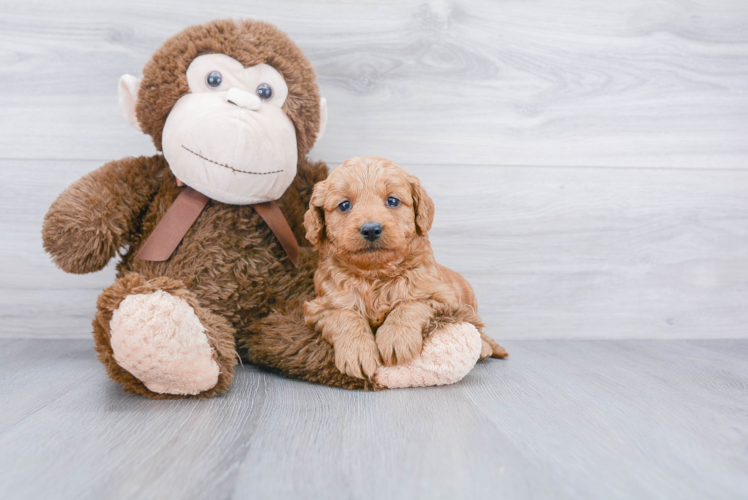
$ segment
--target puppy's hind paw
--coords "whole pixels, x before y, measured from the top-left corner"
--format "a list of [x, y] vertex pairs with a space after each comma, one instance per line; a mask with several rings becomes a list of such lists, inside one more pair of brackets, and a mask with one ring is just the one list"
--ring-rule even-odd
[[382, 364], [376, 344], [373, 339], [348, 339], [336, 342], [334, 346], [335, 360], [335, 364], [338, 370], [350, 376], [358, 378], [369, 378], [374, 374], [378, 367]]
[[494, 358], [504, 359], [508, 357], [509, 355], [507, 351], [501, 346], [497, 344], [496, 345], [493, 349], [492, 355], [490, 355]]
[[482, 340], [482, 346], [480, 355], [480, 359], [481, 361], [486, 359], [490, 357], [493, 353], [492, 347], [486, 342]]
[[[481, 359], [484, 359], [489, 356], [495, 358], [503, 359], [509, 356], [508, 352], [492, 338], [484, 334], [480, 334], [483, 342], [483, 348], [481, 354]], [[487, 353], [486, 357], [483, 353]]]

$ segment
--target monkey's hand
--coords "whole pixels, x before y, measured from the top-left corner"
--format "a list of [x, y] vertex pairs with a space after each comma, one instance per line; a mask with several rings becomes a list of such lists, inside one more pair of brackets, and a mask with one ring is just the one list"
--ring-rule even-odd
[[81, 274], [101, 270], [123, 245], [130, 244], [130, 238], [137, 225], [137, 218], [163, 181], [162, 162], [153, 158], [139, 157], [112, 161], [81, 178], [65, 190], [54, 202], [45, 216], [42, 230], [43, 244], [57, 266], [67, 272]]

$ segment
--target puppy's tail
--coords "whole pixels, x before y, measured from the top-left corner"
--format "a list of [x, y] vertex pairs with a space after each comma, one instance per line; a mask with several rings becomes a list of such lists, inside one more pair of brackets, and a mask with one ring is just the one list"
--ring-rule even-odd
[[240, 352], [250, 362], [289, 378], [294, 378], [325, 385], [354, 390], [380, 390], [385, 388], [371, 380], [352, 377], [342, 373], [335, 367], [333, 347], [321, 338], [320, 334], [305, 324], [301, 301], [294, 301], [285, 305], [257, 323], [256, 331], [243, 333], [238, 340]]

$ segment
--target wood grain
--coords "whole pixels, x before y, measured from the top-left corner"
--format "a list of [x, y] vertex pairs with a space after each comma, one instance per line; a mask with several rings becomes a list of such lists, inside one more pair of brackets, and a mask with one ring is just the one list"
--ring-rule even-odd
[[[493, 167], [458, 165], [426, 167], [402, 165], [420, 178], [436, 204], [436, 219], [430, 235], [438, 261], [464, 274], [474, 287], [490, 333], [499, 339], [544, 338], [705, 338], [746, 337], [748, 320], [748, 253], [748, 171], [704, 170]], [[0, 198], [0, 209], [6, 216], [0, 220], [0, 260], [4, 269], [0, 289], [0, 337], [88, 337], [97, 294], [113, 281], [114, 267], [87, 276], [68, 275], [55, 268], [41, 248], [40, 226], [44, 213], [59, 192], [70, 182], [99, 165], [91, 161], [0, 161], [0, 182], [8, 186], [20, 170], [28, 181]]]
[[18, 340], [0, 342], [0, 497], [8, 499], [35, 498], [183, 498], [324, 499], [617, 498], [741, 499], [748, 490], [748, 458], [745, 453], [748, 430], [744, 401], [748, 395], [747, 340], [659, 341], [508, 341], [509, 360], [480, 363], [460, 384], [439, 388], [396, 390], [373, 394], [337, 390], [284, 379], [252, 369], [240, 368], [229, 395], [206, 401], [151, 401], [123, 394], [94, 359], [91, 341]]
[[228, 0], [217, 5], [194, 0], [122, 3], [84, 0], [23, 2], [3, 0], [0, 23], [0, 154], [2, 158], [50, 159], [109, 159], [152, 152], [150, 140], [128, 127], [117, 108], [116, 85], [121, 73], [138, 74], [150, 55], [165, 39], [188, 25], [222, 17], [249, 17], [271, 21], [290, 34], [311, 58], [330, 107], [329, 131], [313, 155], [333, 162], [363, 154], [376, 154], [407, 163], [557, 166], [716, 168], [746, 169], [748, 160], [748, 3], [734, 0], [665, 0], [654, 5], [646, 0], [593, 3], [583, 0], [519, 2], [506, 0], [444, 1], [340, 1], [308, 2], [286, 0], [270, 2]]
[[[0, 498], [237, 498], [409, 498], [618, 498], [739, 499], [748, 491], [747, 435], [748, 349], [748, 123], [748, 3], [739, 0], [585, 1], [441, 0], [199, 1], [0, 0], [0, 235]], [[221, 17], [248, 17], [270, 21], [289, 33], [313, 61], [331, 112], [327, 133], [311, 155], [334, 165], [353, 155], [388, 156], [418, 176], [437, 204], [437, 215], [431, 237], [439, 261], [463, 273], [475, 287], [489, 332], [508, 347], [510, 359], [479, 364], [463, 382], [448, 387], [367, 394], [307, 385], [241, 366], [229, 395], [207, 401], [151, 401], [123, 394], [95, 359], [89, 332], [97, 294], [114, 280], [113, 266], [92, 275], [71, 276], [56, 269], [41, 249], [40, 223], [51, 202], [67, 185], [108, 160], [155, 151], [148, 138], [128, 127], [117, 106], [116, 85], [121, 73], [137, 74], [163, 40], [187, 26]], [[514, 340], [510, 339], [693, 338], [703, 340]]]
[[69, 276], [58, 271], [41, 250], [40, 221], [53, 199], [71, 182], [110, 159], [154, 152], [149, 139], [128, 127], [117, 108], [116, 83], [122, 72], [138, 73], [163, 40], [188, 25], [228, 16], [266, 19], [288, 32], [313, 60], [330, 107], [329, 131], [312, 154], [334, 165], [353, 155], [374, 154], [390, 157], [420, 177], [437, 202], [437, 221], [431, 235], [439, 260], [465, 274], [476, 289], [490, 332], [498, 338], [711, 338], [748, 336], [748, 259], [745, 252], [748, 235], [748, 140], [748, 4], [739, 1], [625, 0], [609, 5], [582, 1], [423, 1], [226, 2], [216, 5], [191, 0], [117, 3], [89, 0], [19, 2], [0, 1], [0, 181], [7, 188], [0, 200], [0, 265], [0, 337], [88, 337], [96, 295], [113, 281], [113, 266], [93, 275]]

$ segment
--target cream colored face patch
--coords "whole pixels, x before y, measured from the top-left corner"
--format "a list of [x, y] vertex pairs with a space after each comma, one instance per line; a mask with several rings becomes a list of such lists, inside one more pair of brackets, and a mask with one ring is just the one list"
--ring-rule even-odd
[[191, 93], [179, 98], [165, 122], [162, 139], [164, 155], [175, 175], [187, 185], [220, 202], [231, 204], [252, 204], [276, 200], [283, 194], [296, 175], [297, 155], [296, 133], [292, 123], [281, 109], [288, 95], [288, 87], [278, 71], [266, 64], [245, 68], [238, 61], [223, 54], [210, 54], [197, 57], [190, 65], [186, 74]]
[[[223, 92], [236, 88], [257, 96], [259, 100], [258, 89], [265, 83], [271, 90], [269, 98], [261, 98], [262, 102], [273, 105], [279, 108], [283, 106], [288, 95], [288, 88], [284, 79], [278, 71], [266, 64], [261, 64], [246, 68], [238, 61], [224, 54], [211, 54], [196, 57], [187, 69], [186, 75], [190, 89], [193, 94], [203, 92]], [[268, 93], [262, 88], [261, 93], [267, 97]]]

